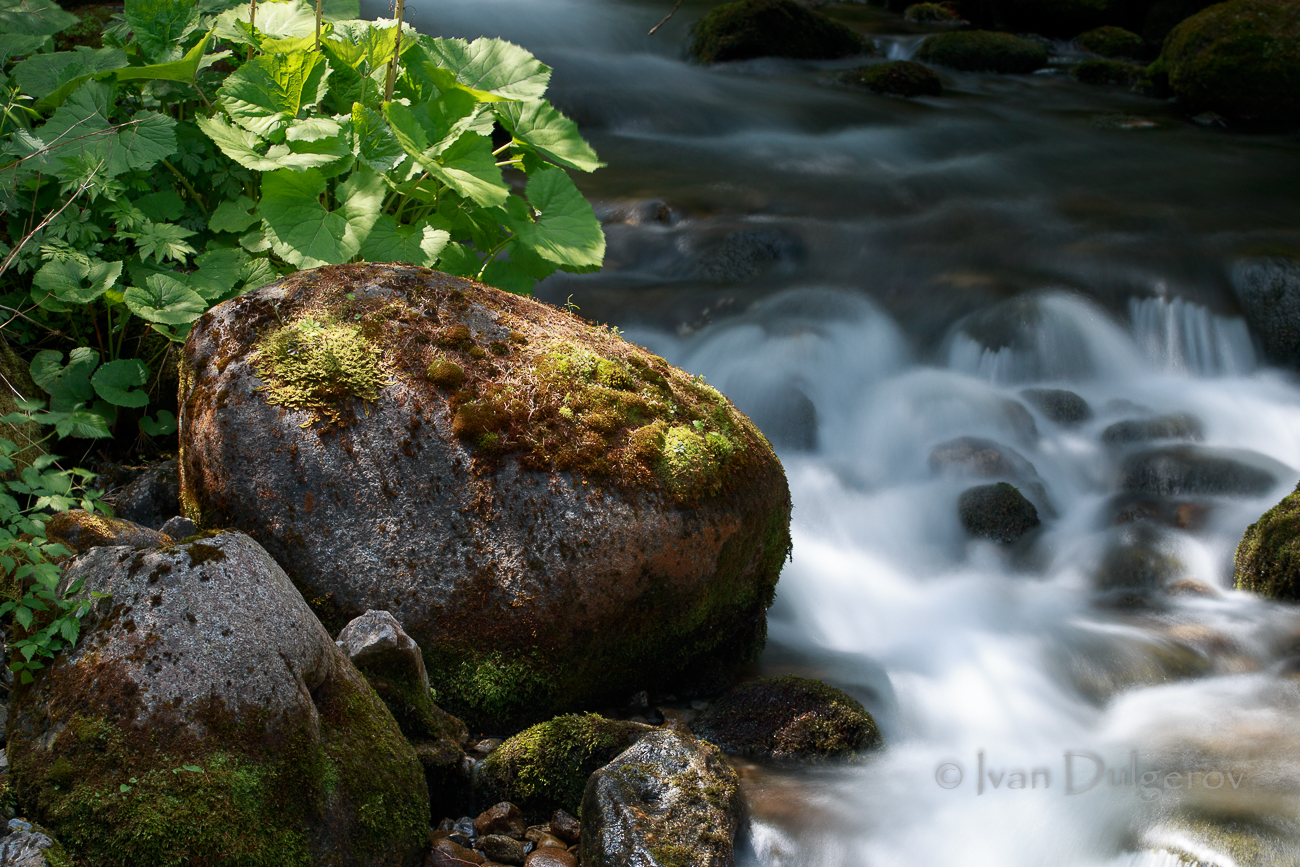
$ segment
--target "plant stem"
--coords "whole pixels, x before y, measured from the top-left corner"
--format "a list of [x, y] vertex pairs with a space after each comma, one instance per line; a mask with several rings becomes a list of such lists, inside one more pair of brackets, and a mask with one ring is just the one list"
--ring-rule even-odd
[[208, 210], [204, 204], [202, 197], [178, 169], [166, 159], [162, 160], [163, 165], [177, 177], [182, 185], [190, 194], [198, 205], [205, 216], [209, 214]]
[[509, 241], [513, 239], [514, 235], [510, 235], [487, 254], [480, 269], [475, 278], [477, 280], [481, 280], [487, 267], [504, 248]]
[[395, 10], [396, 27], [394, 56], [390, 59], [387, 74], [384, 102], [391, 102], [395, 81], [396, 71], [401, 52], [402, 20], [404, 9], [404, 0], [395, 0]]
[[322, 16], [322, 0], [316, 0], [315, 15], [315, 49], [317, 52], [321, 51], [321, 38]]
[[[250, 0], [250, 28], [254, 33], [254, 39], [256, 30], [255, 25], [256, 8], [257, 0]], [[248, 46], [246, 59], [251, 61], [253, 54], [253, 44]]]

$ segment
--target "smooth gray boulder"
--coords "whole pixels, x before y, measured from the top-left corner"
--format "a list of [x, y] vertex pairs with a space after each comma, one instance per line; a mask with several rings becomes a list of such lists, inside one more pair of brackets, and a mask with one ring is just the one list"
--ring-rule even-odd
[[67, 565], [62, 587], [84, 580], [81, 596], [101, 593], [82, 622], [82, 638], [29, 684], [16, 687], [7, 747], [17, 798], [72, 853], [102, 867], [170, 863], [261, 863], [355, 865], [416, 865], [426, 841], [430, 805], [420, 764], [385, 706], [324, 630], [286, 575], [263, 549], [242, 533], [228, 532], [165, 549], [95, 547]]
[[693, 867], [733, 867], [735, 841], [746, 819], [737, 774], [724, 760], [717, 747], [683, 733], [663, 728], [650, 733], [589, 778], [582, 807], [581, 863], [586, 867], [672, 867], [689, 864]]

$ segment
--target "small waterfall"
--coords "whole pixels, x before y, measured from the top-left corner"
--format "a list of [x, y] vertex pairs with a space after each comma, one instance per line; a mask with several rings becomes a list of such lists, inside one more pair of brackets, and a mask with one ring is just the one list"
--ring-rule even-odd
[[1130, 298], [1129, 309], [1136, 340], [1148, 358], [1159, 366], [1170, 371], [1200, 376], [1238, 375], [1250, 372], [1255, 368], [1255, 357], [1245, 320], [1215, 315], [1203, 306], [1180, 298]]

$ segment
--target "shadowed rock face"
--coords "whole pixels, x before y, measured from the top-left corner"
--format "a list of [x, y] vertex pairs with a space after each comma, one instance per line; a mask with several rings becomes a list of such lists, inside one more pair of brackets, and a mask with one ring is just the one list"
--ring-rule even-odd
[[83, 595], [103, 593], [84, 620], [81, 641], [15, 695], [7, 745], [14, 782], [25, 806], [69, 848], [94, 864], [239, 863], [253, 865], [416, 865], [425, 842], [429, 804], [420, 764], [386, 708], [321, 626], [282, 570], [248, 536], [231, 532], [169, 548], [96, 547], [68, 564], [63, 586], [84, 578]]
[[[765, 612], [788, 547], [789, 494], [780, 464], [757, 428], [714, 389], [639, 348], [555, 308], [432, 271], [402, 266], [346, 266], [302, 273], [222, 305], [197, 322], [185, 349], [181, 415], [182, 493], [187, 511], [201, 525], [243, 528], [278, 559], [331, 630], [370, 608], [389, 610], [421, 647], [439, 702], [475, 726], [495, 728], [533, 721], [599, 696], [681, 683], [685, 672], [704, 672], [706, 659], [731, 665], [754, 657], [765, 639]], [[305, 377], [266, 362], [273, 351], [280, 362], [297, 357], [326, 380], [318, 394], [304, 393]], [[325, 335], [340, 346], [332, 380]]]

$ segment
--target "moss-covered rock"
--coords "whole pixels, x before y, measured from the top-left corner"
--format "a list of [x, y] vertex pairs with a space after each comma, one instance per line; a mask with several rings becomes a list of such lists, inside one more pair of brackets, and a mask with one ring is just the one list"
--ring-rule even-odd
[[1115, 60], [1087, 60], [1075, 65], [1071, 71], [1074, 77], [1082, 83], [1097, 85], [1130, 86], [1137, 82], [1142, 76], [1143, 68], [1134, 64]]
[[158, 547], [171, 544], [174, 540], [162, 533], [120, 518], [114, 518], [79, 510], [55, 513], [45, 524], [46, 536], [49, 541], [62, 544], [74, 553], [81, 553], [98, 546], [122, 546], [140, 549]]
[[922, 64], [910, 61], [889, 61], [882, 63], [858, 67], [844, 73], [841, 78], [845, 83], [879, 93], [909, 98], [921, 96], [939, 96], [942, 91], [939, 76], [932, 70]]
[[803, 59], [830, 59], [872, 52], [870, 44], [841, 23], [789, 0], [740, 0], [715, 7], [694, 25], [690, 52], [698, 62], [709, 63], [740, 60], [769, 56]]
[[581, 839], [581, 861], [584, 867], [618, 867], [634, 864], [650, 867], [729, 867], [735, 863], [735, 842], [744, 822], [744, 805], [737, 775], [714, 746], [681, 732], [664, 729], [654, 731], [590, 777], [583, 802], [583, 827]]
[[476, 780], [476, 799], [485, 804], [507, 801], [518, 806], [530, 823], [539, 823], [549, 818], [557, 807], [579, 816], [588, 779], [592, 773], [612, 760], [652, 729], [644, 724], [607, 718], [589, 713], [564, 715], [534, 726], [508, 739], [490, 754], [479, 769]]
[[1162, 54], [1171, 89], [1194, 111], [1211, 111], [1241, 122], [1292, 127], [1300, 123], [1300, 2], [1296, 0], [1232, 0], [1209, 7], [1179, 24], [1167, 37]]
[[1134, 58], [1142, 56], [1145, 46], [1144, 40], [1136, 34], [1123, 28], [1108, 25], [1085, 32], [1077, 38], [1079, 48], [1109, 58]]
[[95, 865], [332, 865], [417, 865], [428, 834], [429, 806], [420, 765], [387, 709], [322, 628], [289, 580], [269, 556], [242, 533], [226, 533], [197, 542], [149, 552], [123, 547], [96, 547], [69, 565], [63, 583], [85, 578], [84, 595], [103, 593], [84, 620], [81, 641], [14, 696], [6, 746], [19, 801], [78, 858]]
[[791, 675], [759, 679], [742, 684], [712, 702], [693, 727], [696, 732], [729, 752], [741, 755], [787, 759], [844, 758], [880, 745], [881, 738], [873, 719], [860, 703], [842, 691], [817, 680]]
[[921, 45], [916, 56], [919, 60], [965, 71], [1016, 74], [1030, 73], [1046, 65], [1048, 61], [1048, 51], [1036, 41], [1004, 33], [985, 31], [968, 31], [938, 34], [928, 37]]
[[959, 518], [965, 530], [974, 536], [987, 538], [1000, 543], [1013, 543], [1039, 525], [1040, 521], [1036, 508], [1017, 488], [1005, 481], [989, 485], [977, 486], [966, 490], [960, 495], [957, 506]]
[[[509, 730], [616, 695], [657, 688], [680, 689], [704, 659], [732, 667], [753, 659], [764, 643], [766, 615], [789, 544], [790, 495], [779, 461], [763, 434], [716, 389], [610, 332], [546, 304], [410, 265], [354, 265], [304, 271], [219, 306], [196, 323], [186, 344], [180, 418], [182, 501], [199, 527], [233, 526], [252, 534], [280, 562], [331, 631], [371, 608], [389, 610], [421, 648], [439, 703], [478, 730]], [[265, 365], [263, 353], [302, 331], [306, 322], [350, 323], [346, 343], [358, 369], [307, 392], [279, 385], [311, 378]], [[458, 366], [461, 377], [429, 376], [430, 367]], [[375, 352], [355, 346], [358, 333]]]
[[1074, 427], [1092, 418], [1093, 413], [1086, 400], [1074, 392], [1062, 389], [1032, 388], [1020, 391], [1021, 396], [1053, 423], [1067, 427]]
[[1236, 550], [1234, 561], [1234, 586], [1276, 599], [1292, 601], [1300, 601], [1300, 486], [1247, 528]]
[[1122, 420], [1107, 427], [1103, 432], [1101, 438], [1103, 443], [1112, 446], [1121, 446], [1153, 442], [1161, 440], [1180, 440], [1200, 443], [1204, 438], [1204, 427], [1199, 418], [1189, 413], [1171, 413], [1147, 418]]
[[951, 6], [939, 3], [926, 2], [910, 5], [904, 11], [904, 19], [909, 22], [923, 24], [954, 24], [961, 23], [960, 15]]

